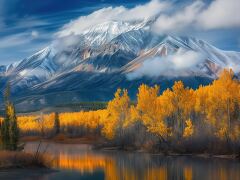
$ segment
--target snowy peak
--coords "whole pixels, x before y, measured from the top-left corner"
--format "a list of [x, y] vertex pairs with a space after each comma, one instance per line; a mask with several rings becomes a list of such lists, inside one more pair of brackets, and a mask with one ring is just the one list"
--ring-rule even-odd
[[122, 34], [130, 31], [137, 30], [144, 28], [146, 28], [146, 23], [140, 22], [136, 23], [138, 22], [133, 23], [120, 21], [110, 21], [103, 23], [84, 31], [82, 35], [84, 36], [85, 42], [86, 40], [89, 44], [90, 45], [101, 45], [105, 44], [109, 42], [118, 36]]
[[[95, 89], [100, 88], [104, 91], [111, 87], [112, 88], [123, 87], [125, 88], [137, 86], [133, 84], [135, 79], [128, 79], [128, 74], [142, 74], [145, 76], [139, 75], [137, 81], [140, 83], [144, 82], [159, 83], [164, 77], [169, 79], [183, 75], [186, 77], [199, 77], [211, 80], [218, 77], [218, 73], [224, 68], [233, 68], [234, 72], [239, 72], [240, 68], [240, 52], [229, 52], [218, 49], [204, 41], [188, 37], [178, 37], [166, 35], [157, 35], [151, 31], [151, 25], [154, 21], [154, 19], [149, 20], [134, 22], [110, 21], [99, 24], [86, 30], [81, 34], [68, 36], [63, 38], [56, 39], [51, 45], [31, 56], [11, 65], [0, 67], [0, 74], [3, 85], [7, 80], [10, 81], [16, 93], [23, 94], [28, 90], [32, 93], [47, 93], [48, 91], [55, 92], [55, 91], [76, 90], [86, 91], [90, 88]], [[154, 78], [151, 74], [151, 71], [155, 71]], [[150, 72], [150, 75], [145, 72]], [[151, 65], [152, 62], [156, 64]]]

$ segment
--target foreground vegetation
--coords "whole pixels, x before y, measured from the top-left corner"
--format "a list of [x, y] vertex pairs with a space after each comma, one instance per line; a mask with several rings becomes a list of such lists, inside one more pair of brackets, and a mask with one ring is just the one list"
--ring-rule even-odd
[[0, 151], [0, 169], [12, 168], [16, 168], [41, 167], [46, 167], [47, 163], [46, 157], [41, 154], [31, 154], [23, 152], [15, 151]]
[[29, 167], [46, 167], [46, 163], [45, 158], [43, 154], [39, 152], [40, 144], [38, 149], [35, 154], [31, 154], [20, 151], [24, 149], [24, 144], [19, 144], [19, 132], [18, 121], [15, 112], [14, 104], [11, 102], [10, 97], [10, 84], [8, 84], [6, 89], [4, 93], [5, 107], [5, 117], [1, 119], [0, 124], [0, 169], [10, 168]]
[[226, 154], [240, 154], [240, 84], [238, 80], [234, 78], [234, 73], [230, 70], [225, 70], [218, 80], [207, 86], [201, 86], [195, 90], [185, 87], [181, 81], [175, 82], [172, 88], [164, 91], [159, 95], [160, 90], [159, 86], [150, 87], [146, 85], [140, 85], [137, 97], [137, 101], [135, 104], [131, 103], [127, 90], [118, 89], [113, 100], [108, 103], [105, 109], [84, 112], [66, 113], [55, 113], [30, 116], [21, 116], [17, 117], [18, 126], [22, 136], [33, 135], [40, 135], [43, 137], [50, 137], [60, 133], [64, 134], [70, 137], [90, 135], [99, 136], [104, 136], [107, 140], [105, 146], [115, 146], [121, 148], [145, 149], [150, 151], [154, 151], [168, 153], [174, 152], [183, 153], [203, 153]]

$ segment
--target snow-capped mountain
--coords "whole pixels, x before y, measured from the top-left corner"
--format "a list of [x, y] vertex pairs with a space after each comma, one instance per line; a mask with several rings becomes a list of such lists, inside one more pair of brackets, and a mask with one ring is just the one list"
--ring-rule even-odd
[[[29, 107], [26, 105], [33, 105], [40, 106], [84, 100], [109, 100], [116, 89], [120, 87], [129, 89], [132, 98], [139, 84], [144, 83], [150, 84], [160, 83], [163, 88], [171, 85], [174, 80], [179, 79], [183, 80], [188, 86], [196, 87], [200, 84], [206, 84], [218, 77], [220, 71], [226, 68], [232, 67], [236, 69], [239, 67], [240, 59], [240, 53], [220, 50], [204, 41], [188, 37], [177, 37], [165, 35], [157, 35], [151, 31], [151, 26], [152, 20], [138, 22], [123, 22], [111, 21], [99, 24], [86, 30], [80, 35], [71, 35], [57, 39], [44, 49], [29, 57], [8, 66], [0, 66], [0, 80], [3, 88], [7, 81], [11, 83], [14, 96], [19, 107]], [[139, 70], [154, 58], [158, 61], [163, 61], [159, 70], [154, 76], [148, 76], [147, 72], [138, 77], [136, 74]], [[197, 53], [202, 59], [193, 63], [194, 59], [187, 59], [183, 69], [179, 63], [177, 55], [183, 55], [191, 52]], [[169, 67], [168, 60], [177, 66], [176, 68]], [[135, 74], [134, 78], [129, 78], [129, 74]], [[158, 67], [154, 67], [155, 71], [158, 71]], [[167, 73], [168, 68], [171, 73]], [[179, 71], [177, 67], [181, 67]]]

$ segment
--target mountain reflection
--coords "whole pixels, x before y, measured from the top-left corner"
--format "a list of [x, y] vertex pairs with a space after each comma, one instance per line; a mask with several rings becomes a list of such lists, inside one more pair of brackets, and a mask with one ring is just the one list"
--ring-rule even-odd
[[[100, 171], [104, 173], [104, 179], [109, 180], [182, 180], [190, 180], [201, 179], [221, 180], [230, 179], [232, 180], [239, 179], [240, 175], [240, 166], [238, 162], [220, 159], [214, 159], [191, 157], [186, 157], [172, 156], [166, 157], [159, 155], [153, 155], [142, 153], [132, 153], [113, 151], [94, 151], [87, 145], [71, 145], [51, 144], [47, 153], [53, 157], [52, 166], [57, 169], [70, 172], [77, 171], [82, 175], [89, 174], [93, 174]], [[27, 144], [26, 151], [33, 151], [36, 147], [37, 143]]]

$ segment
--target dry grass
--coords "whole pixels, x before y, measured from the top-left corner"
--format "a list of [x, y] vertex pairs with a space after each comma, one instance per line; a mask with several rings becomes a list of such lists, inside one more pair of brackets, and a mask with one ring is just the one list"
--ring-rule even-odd
[[24, 136], [20, 138], [21, 143], [22, 142], [26, 142], [39, 141], [43, 139], [42, 137], [38, 136]]
[[47, 141], [59, 143], [70, 144], [94, 144], [102, 141], [101, 137], [97, 137], [93, 135], [89, 135], [81, 137], [69, 137], [64, 134], [60, 133], [62, 134], [59, 134], [53, 137], [54, 138], [45, 139], [45, 141]]
[[11, 168], [15, 168], [34, 167], [47, 167], [47, 163], [46, 159], [47, 159], [44, 155], [40, 154], [31, 154], [23, 152], [7, 151], [0, 151], [0, 169]]

